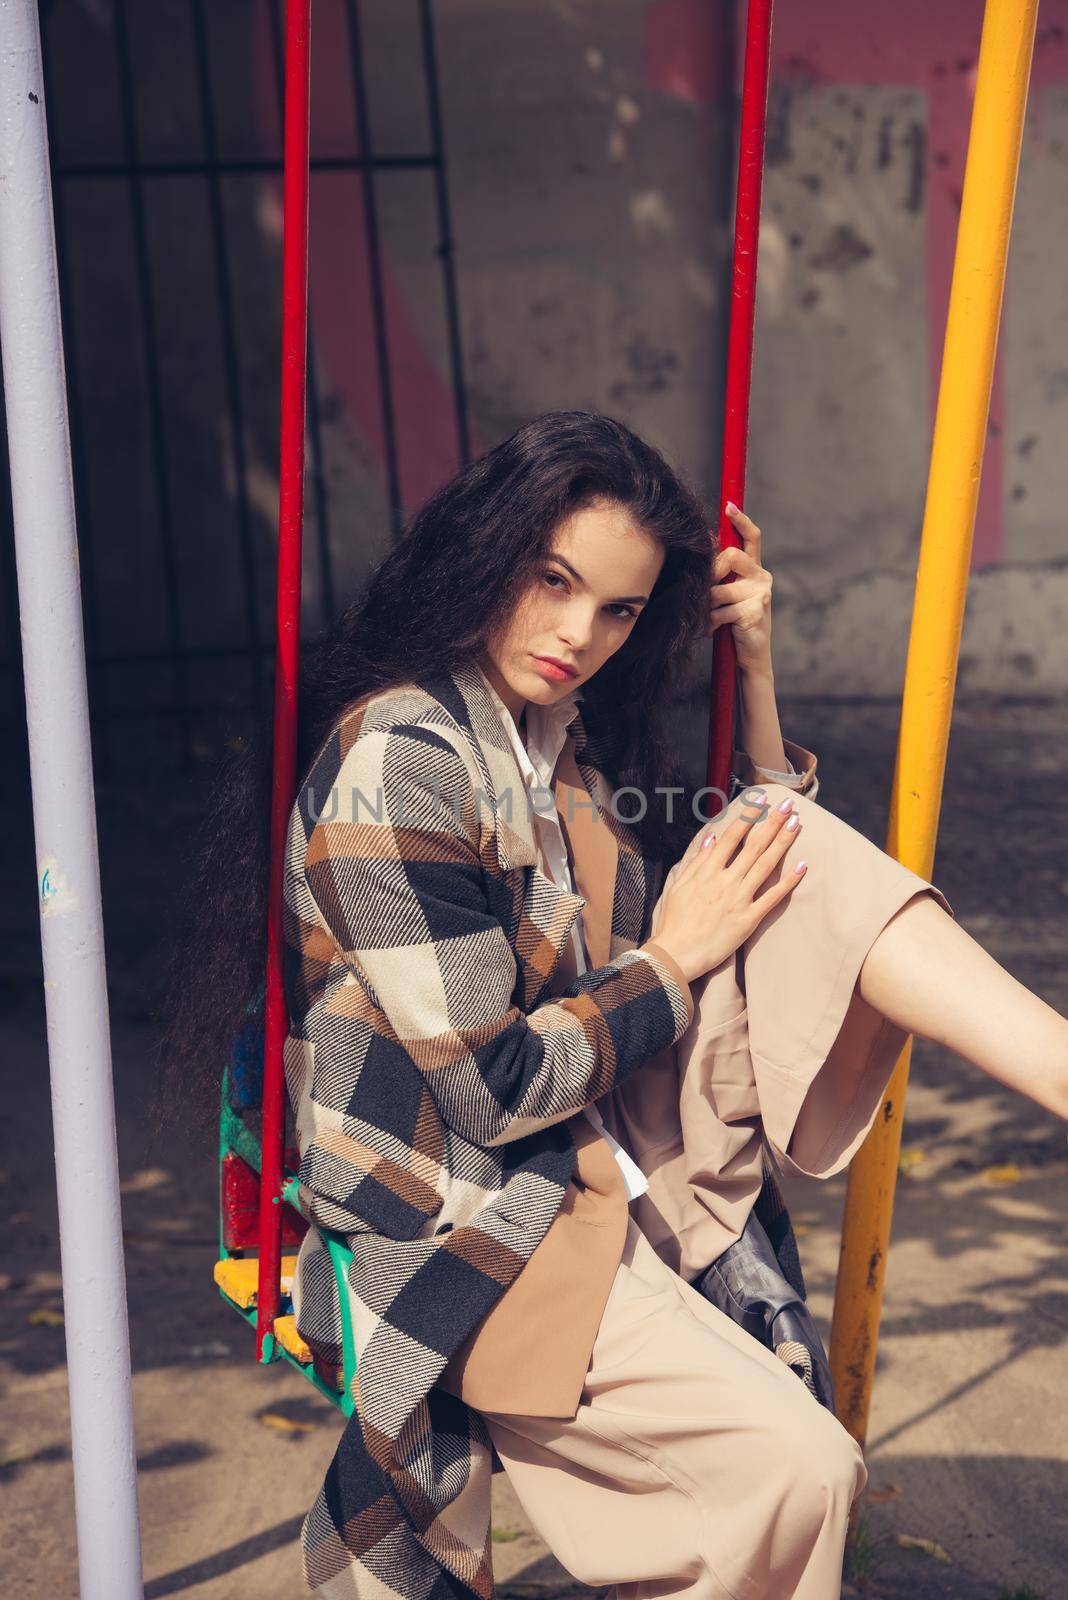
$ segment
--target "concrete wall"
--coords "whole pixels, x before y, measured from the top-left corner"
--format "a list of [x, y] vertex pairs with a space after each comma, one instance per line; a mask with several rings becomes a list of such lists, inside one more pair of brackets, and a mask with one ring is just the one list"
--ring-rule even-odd
[[[857, 9], [839, 0], [776, 7], [747, 505], [764, 530], [767, 563], [777, 575], [776, 656], [782, 686], [818, 694], [900, 692], [982, 13], [978, 0]], [[452, 187], [456, 199], [465, 315], [479, 414], [491, 437], [530, 406], [576, 400], [618, 413], [678, 459], [714, 503], [718, 496], [717, 434], [726, 250], [722, 169], [723, 10], [699, 0], [647, 4], [489, 5], [469, 1], [444, 8]], [[1068, 673], [1063, 637], [1068, 599], [1067, 311], [1068, 279], [1057, 268], [1068, 240], [1068, 4], [1042, 8], [961, 659], [961, 690], [1064, 694]], [[502, 64], [493, 74], [464, 71], [481, 54]]]
[[[766, 560], [776, 575], [775, 662], [784, 692], [897, 695], [900, 690], [982, 7], [979, 0], [857, 9], [840, 0], [782, 0], [775, 25], [747, 507], [764, 529]], [[657, 442], [715, 504], [729, 257], [728, 81], [736, 48], [731, 7], [700, 0], [437, 0], [435, 15], [465, 370], [474, 449], [484, 449], [541, 408], [582, 404], [611, 412]], [[137, 187], [125, 176], [66, 177], [60, 185], [72, 376], [77, 392], [89, 637], [97, 659], [95, 708], [140, 716], [174, 702], [173, 642], [217, 653], [187, 668], [190, 703], [240, 706], [251, 684], [246, 652], [254, 638], [269, 648], [276, 509], [280, 188], [274, 174], [229, 173], [218, 181], [146, 171]], [[1068, 0], [1043, 3], [961, 662], [961, 690], [1063, 694], [1066, 677], [1068, 402]], [[125, 120], [113, 14], [100, 0], [65, 0], [47, 13], [53, 144], [60, 164], [127, 162], [132, 132], [143, 162], [204, 161], [210, 131], [222, 159], [249, 159], [279, 150], [278, 85], [264, 0], [207, 8], [212, 128], [206, 123], [188, 0], [127, 6], [135, 98]], [[307, 624], [343, 600], [390, 539], [389, 497], [362, 191], [357, 175], [327, 170], [313, 177], [311, 282], [320, 450], [309, 457]], [[408, 513], [458, 464], [432, 173], [396, 165], [375, 180], [401, 500]], [[367, 100], [376, 152], [401, 158], [428, 148], [428, 119], [415, 0], [367, 0], [362, 8]], [[319, 156], [351, 152], [357, 144], [350, 47], [341, 0], [315, 0], [313, 149]], [[215, 202], [224, 221], [226, 281], [211, 221]], [[241, 457], [234, 455], [234, 401], [241, 413]], [[144, 254], [139, 257], [136, 187], [142, 203]], [[227, 283], [234, 343], [224, 339]]]

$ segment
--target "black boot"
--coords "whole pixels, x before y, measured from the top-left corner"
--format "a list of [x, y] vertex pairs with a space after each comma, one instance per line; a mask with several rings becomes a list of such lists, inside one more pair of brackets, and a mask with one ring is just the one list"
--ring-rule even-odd
[[741, 1236], [692, 1282], [695, 1288], [791, 1367], [818, 1401], [831, 1411], [835, 1411], [831, 1373], [818, 1328], [802, 1296], [784, 1275], [769, 1238], [755, 1211], [751, 1211]]

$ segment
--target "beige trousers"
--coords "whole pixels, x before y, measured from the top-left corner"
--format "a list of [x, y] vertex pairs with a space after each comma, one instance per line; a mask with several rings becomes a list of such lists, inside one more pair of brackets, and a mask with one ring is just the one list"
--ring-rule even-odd
[[[615, 1600], [839, 1600], [849, 1506], [868, 1480], [860, 1446], [782, 1361], [694, 1290], [690, 1280], [737, 1237], [760, 1187], [762, 1136], [787, 1173], [827, 1177], [845, 1167], [875, 1121], [906, 1034], [862, 1001], [855, 984], [865, 956], [884, 924], [917, 893], [929, 892], [953, 915], [942, 891], [886, 854], [832, 813], [803, 797], [794, 797], [805, 831], [785, 863], [804, 855], [810, 871], [735, 954], [694, 985], [695, 1016], [684, 1038], [600, 1102], [607, 1124], [644, 1169], [651, 1186], [628, 1214], [625, 1246], [603, 1311], [581, 1397], [573, 1418], [482, 1411], [501, 1462], [533, 1526], [574, 1578], [591, 1585], [615, 1585]], [[763, 784], [773, 805], [787, 792], [778, 784]]]
[[[907, 1034], [863, 1002], [854, 984], [879, 930], [917, 893], [930, 893], [953, 915], [944, 894], [822, 806], [795, 796], [805, 832], [785, 861], [806, 857], [810, 872], [732, 957], [694, 985], [695, 1017], [681, 1042], [600, 1102], [607, 1123], [650, 1179], [628, 1216], [625, 1246], [601, 1320], [576, 1414], [559, 1418], [481, 1410], [505, 1470], [532, 1525], [573, 1577], [586, 1584], [617, 1586], [612, 1600], [839, 1600], [849, 1508], [869, 1478], [860, 1445], [784, 1363], [692, 1287], [691, 1278], [739, 1235], [761, 1179], [761, 1133], [785, 1170], [825, 1178], [844, 1169], [874, 1123]], [[764, 784], [773, 806], [788, 790]]]
[[534, 1529], [573, 1577], [588, 1585], [615, 1585], [614, 1600], [646, 1600], [669, 1596], [708, 1600], [838, 1600], [849, 1508], [868, 1479], [861, 1449], [837, 1419], [814, 1399], [794, 1372], [667, 1266], [630, 1216], [626, 1244], [599, 1327], [580, 1404], [572, 1420], [481, 1411], [510, 1482]]

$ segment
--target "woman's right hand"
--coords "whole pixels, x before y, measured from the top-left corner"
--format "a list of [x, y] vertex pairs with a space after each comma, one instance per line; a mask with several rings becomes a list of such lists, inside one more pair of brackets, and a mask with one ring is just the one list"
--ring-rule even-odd
[[718, 821], [701, 830], [670, 874], [653, 914], [650, 935], [675, 958], [690, 982], [716, 967], [748, 938], [766, 915], [792, 892], [807, 868], [803, 861], [783, 872], [780, 882], [763, 894], [758, 893], [801, 832], [800, 818], [788, 796], [786, 810], [773, 806], [761, 820], [754, 820], [748, 801], [725, 827]]

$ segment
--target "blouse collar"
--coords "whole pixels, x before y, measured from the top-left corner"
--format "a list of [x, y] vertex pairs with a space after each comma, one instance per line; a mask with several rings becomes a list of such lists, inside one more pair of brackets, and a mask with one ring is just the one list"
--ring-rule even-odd
[[480, 666], [478, 667], [511, 744], [527, 789], [539, 788], [550, 791], [553, 772], [561, 750], [566, 740], [568, 728], [575, 719], [582, 696], [581, 686], [576, 686], [558, 700], [546, 706], [529, 700], [526, 705], [527, 742], [525, 746], [512, 714]]

